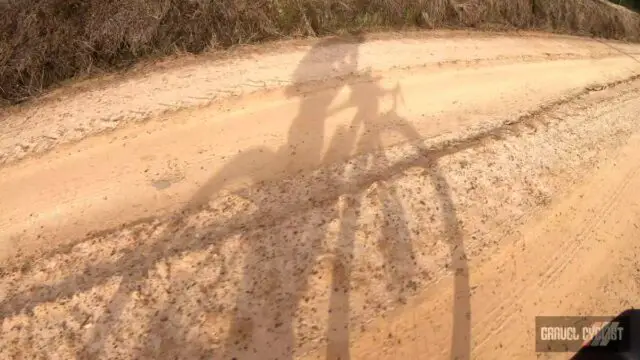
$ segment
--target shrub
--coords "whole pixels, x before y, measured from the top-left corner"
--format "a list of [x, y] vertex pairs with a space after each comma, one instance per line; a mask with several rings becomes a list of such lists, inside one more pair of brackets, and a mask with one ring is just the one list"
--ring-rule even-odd
[[640, 23], [638, 14], [595, 0], [0, 0], [0, 100], [15, 102], [26, 99], [59, 82], [77, 75], [91, 73], [96, 69], [108, 70], [122, 68], [145, 56], [169, 54], [178, 51], [198, 52], [211, 48], [225, 48], [236, 44], [251, 43], [287, 37], [318, 36], [340, 32], [377, 28], [421, 27], [426, 28], [454, 27], [538, 29], [635, 41], [639, 39]]

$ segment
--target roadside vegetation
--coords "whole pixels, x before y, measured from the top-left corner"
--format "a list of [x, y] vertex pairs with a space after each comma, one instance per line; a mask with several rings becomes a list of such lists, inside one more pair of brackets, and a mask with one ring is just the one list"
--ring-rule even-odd
[[[166, 55], [182, 51], [197, 53], [209, 49], [283, 38], [317, 36], [354, 31], [396, 28], [445, 28], [516, 29], [539, 30], [633, 41], [640, 41], [640, 17], [637, 13], [601, 0], [0, 0], [0, 102], [13, 103], [25, 100], [62, 81], [76, 76], [126, 67], [145, 57]], [[633, 0], [613, 1], [633, 8]]]

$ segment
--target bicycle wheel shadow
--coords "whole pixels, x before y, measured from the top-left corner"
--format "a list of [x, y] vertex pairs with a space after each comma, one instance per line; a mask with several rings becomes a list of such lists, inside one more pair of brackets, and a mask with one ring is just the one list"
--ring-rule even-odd
[[[57, 283], [38, 286], [0, 301], [0, 313], [3, 319], [22, 312], [30, 313], [38, 304], [67, 299], [119, 277], [117, 288], [108, 300], [104, 311], [82, 337], [83, 344], [77, 353], [78, 358], [95, 358], [113, 355], [113, 345], [108, 340], [115, 325], [126, 321], [133, 294], [139, 294], [146, 285], [152, 271], [164, 266], [168, 284], [161, 295], [164, 303], [159, 310], [148, 316], [144, 336], [136, 347], [133, 358], [292, 358], [304, 331], [325, 331], [326, 359], [349, 359], [352, 275], [354, 251], [363, 201], [362, 190], [377, 184], [376, 195], [381, 206], [382, 225], [376, 240], [378, 250], [389, 265], [384, 279], [398, 292], [402, 291], [400, 284], [415, 271], [414, 253], [402, 199], [389, 180], [411, 167], [423, 167], [437, 190], [454, 272], [453, 329], [451, 359], [468, 359], [470, 355], [470, 299], [467, 260], [450, 187], [436, 165], [441, 153], [422, 148], [419, 133], [397, 111], [399, 88], [384, 89], [374, 75], [366, 74], [349, 86], [351, 97], [343, 104], [332, 107], [342, 87], [328, 88], [314, 94], [302, 94], [299, 110], [290, 127], [286, 145], [276, 150], [260, 147], [248, 149], [232, 159], [192, 196], [191, 200], [167, 222], [156, 226], [155, 240], [130, 249], [113, 262], [98, 262]], [[216, 301], [223, 283], [230, 282], [235, 270], [220, 269], [220, 276], [203, 286], [201, 298], [191, 299], [188, 290], [193, 278], [174, 280], [167, 260], [188, 252], [208, 250], [203, 264], [221, 256], [225, 238], [240, 237], [238, 259], [226, 259], [223, 264], [238, 264], [239, 281], [233, 285], [233, 309], [219, 310]], [[348, 74], [358, 71], [358, 51], [362, 36], [322, 40], [305, 56], [294, 74], [294, 83], [310, 72]], [[210, 202], [231, 182], [240, 177], [255, 178], [257, 187], [237, 190], [234, 194], [251, 202], [254, 209], [230, 218], [197, 226], [188, 221], [190, 216], [210, 207]], [[318, 258], [330, 253], [327, 314], [317, 316], [327, 324], [320, 330], [299, 323], [296, 315], [308, 298], [309, 282], [317, 270]], [[214, 344], [194, 335], [196, 312], [231, 314], [222, 343]], [[391, 164], [383, 154], [383, 131], [399, 132], [404, 141], [415, 142], [422, 153], [418, 158]], [[349, 109], [356, 112], [352, 122], [338, 130], [325, 150], [325, 120], [333, 114]], [[392, 109], [384, 114], [380, 106], [382, 97], [395, 95]], [[348, 159], [357, 154], [363, 171], [354, 175]], [[336, 240], [329, 248], [325, 242], [331, 229]], [[291, 97], [299, 94], [296, 86], [286, 90]], [[299, 182], [281, 176], [295, 172]], [[314, 171], [320, 164], [331, 169]]]
[[[350, 103], [337, 108], [355, 107], [357, 111], [349, 130], [342, 130], [334, 137], [339, 141], [354, 141], [355, 153], [370, 153], [384, 149], [383, 133], [389, 131], [398, 132], [405, 141], [417, 143], [416, 147], [421, 152], [421, 157], [406, 164], [389, 165], [385, 157], [370, 156], [374, 161], [372, 166], [397, 168], [387, 174], [398, 174], [413, 166], [423, 167], [423, 172], [431, 181], [435, 188], [444, 221], [444, 234], [449, 247], [454, 280], [453, 314], [451, 344], [449, 353], [451, 359], [469, 359], [471, 347], [471, 317], [469, 272], [462, 234], [450, 188], [446, 179], [439, 169], [436, 161], [448, 152], [426, 150], [421, 143], [421, 136], [409, 122], [398, 114], [398, 99], [403, 96], [398, 85], [392, 89], [385, 89], [377, 83], [382, 79], [366, 73], [363, 81], [372, 85], [365, 87], [357, 85], [352, 86]], [[383, 222], [377, 246], [391, 268], [388, 283], [393, 284], [403, 283], [414, 271], [414, 253], [402, 203], [395, 189], [386, 185], [386, 180], [391, 180], [393, 175], [374, 180], [382, 184], [381, 189], [377, 192], [382, 204]], [[334, 290], [331, 295], [329, 309], [326, 359], [349, 359], [349, 288], [350, 266], [345, 260], [335, 262], [332, 278]], [[358, 210], [363, 200], [361, 193], [350, 198], [349, 206], [341, 215], [341, 225], [339, 238], [345, 253], [340, 259], [350, 258], [354, 244], [354, 234], [358, 218]], [[391, 110], [385, 113], [381, 112], [379, 101], [371, 101], [371, 99], [380, 99], [387, 95], [394, 95]], [[362, 126], [361, 135], [356, 142], [354, 134]], [[397, 240], [390, 244], [393, 237]]]

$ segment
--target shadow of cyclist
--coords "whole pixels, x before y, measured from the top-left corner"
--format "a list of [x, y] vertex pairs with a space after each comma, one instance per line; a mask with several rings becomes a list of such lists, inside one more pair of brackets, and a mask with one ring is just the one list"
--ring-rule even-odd
[[[3, 316], [34, 308], [40, 303], [66, 298], [104, 283], [116, 276], [120, 280], [105, 309], [83, 339], [84, 346], [77, 355], [81, 358], [96, 358], [102, 354], [113, 324], [119, 322], [133, 294], [139, 290], [159, 263], [177, 254], [221, 246], [222, 240], [235, 233], [242, 238], [240, 275], [230, 327], [220, 351], [230, 358], [291, 358], [296, 344], [295, 318], [317, 259], [321, 252], [330, 219], [338, 219], [337, 244], [332, 264], [327, 333], [327, 358], [349, 359], [349, 328], [351, 278], [353, 255], [362, 197], [358, 191], [376, 183], [382, 218], [382, 228], [375, 243], [389, 265], [385, 280], [395, 286], [412, 273], [415, 265], [402, 202], [394, 188], [385, 182], [412, 166], [424, 166], [438, 188], [455, 270], [454, 335], [452, 358], [469, 358], [469, 327], [468, 274], [460, 230], [448, 186], [434, 165], [439, 155], [425, 150], [418, 162], [414, 159], [387, 169], [387, 159], [375, 154], [384, 147], [383, 132], [397, 131], [405, 141], [420, 141], [419, 133], [396, 112], [399, 89], [384, 89], [370, 73], [348, 87], [352, 95], [345, 104], [331, 108], [342, 87], [328, 88], [312, 94], [303, 94], [299, 110], [289, 130], [287, 144], [276, 150], [260, 147], [250, 149], [233, 158], [196, 193], [186, 207], [156, 228], [160, 234], [151, 241], [122, 252], [116, 260], [95, 264], [57, 283], [38, 286], [3, 300], [0, 306]], [[147, 331], [136, 357], [214, 357], [213, 349], [190, 339], [181, 319], [182, 303], [188, 301], [186, 295], [169, 289], [165, 307], [152, 315], [146, 327]], [[280, 209], [274, 210], [273, 198], [266, 199], [247, 190], [235, 192], [254, 203], [256, 211], [222, 222], [199, 228], [187, 222], [188, 215], [203, 207], [231, 181], [238, 177], [253, 177], [256, 170], [265, 169], [274, 179], [260, 184], [282, 189]], [[360, 36], [346, 40], [323, 39], [305, 57], [294, 74], [301, 79], [306, 72], [348, 74], [357, 71]], [[349, 174], [347, 162], [338, 163], [336, 175], [319, 173], [317, 188], [290, 188], [288, 181], [275, 181], [280, 175], [345, 160], [355, 153], [370, 159], [371, 175], [365, 171], [355, 179]], [[327, 152], [323, 154], [326, 119], [337, 112], [348, 109], [356, 110], [352, 122], [333, 137]], [[326, 208], [328, 212], [310, 216], [305, 227], [282, 234], [277, 229], [286, 229], [288, 218], [315, 208]], [[394, 95], [394, 106], [385, 114], [381, 108], [382, 97]], [[273, 230], [264, 230], [276, 222], [285, 224]], [[298, 88], [294, 86], [287, 91], [289, 95], [298, 94]], [[208, 284], [215, 288], [224, 279]]]

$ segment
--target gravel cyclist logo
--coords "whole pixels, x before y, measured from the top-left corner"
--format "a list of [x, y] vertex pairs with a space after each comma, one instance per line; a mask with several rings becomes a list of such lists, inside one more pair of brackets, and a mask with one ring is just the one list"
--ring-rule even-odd
[[611, 317], [536, 317], [536, 352], [571, 352], [586, 348], [597, 348], [618, 351], [628, 348], [630, 333], [630, 323], [627, 316], [619, 316], [615, 318]]

